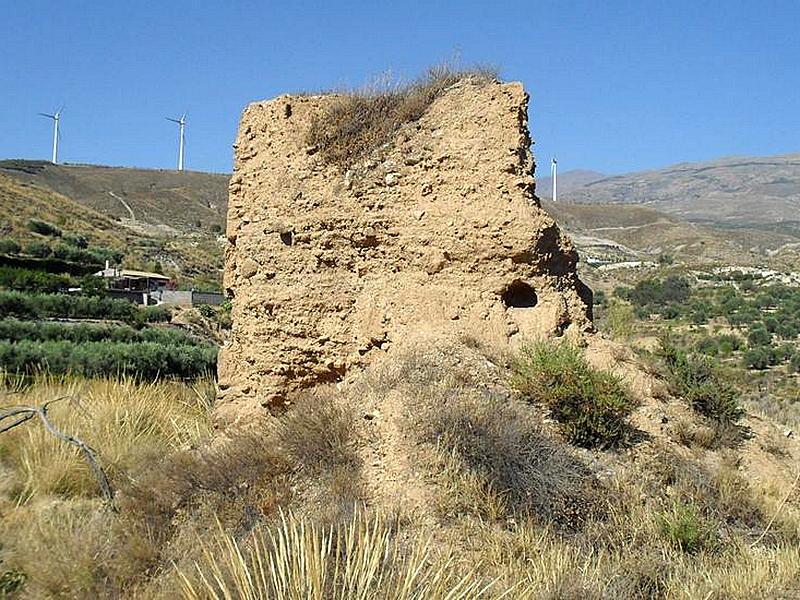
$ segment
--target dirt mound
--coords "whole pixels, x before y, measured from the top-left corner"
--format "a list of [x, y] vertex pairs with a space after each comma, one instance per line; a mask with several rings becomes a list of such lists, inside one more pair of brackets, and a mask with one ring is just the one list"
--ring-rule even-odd
[[225, 285], [233, 300], [233, 333], [220, 358], [221, 414], [235, 415], [252, 408], [280, 406], [299, 390], [321, 383], [338, 381], [351, 369], [373, 362], [398, 344], [419, 335], [466, 333], [495, 346], [544, 335], [578, 335], [591, 329], [591, 292], [576, 276], [577, 253], [552, 218], [542, 211], [534, 194], [533, 164], [527, 120], [527, 95], [521, 85], [464, 79], [441, 92], [420, 119], [399, 126], [392, 141], [345, 169], [326, 161], [319, 147], [308, 146], [309, 131], [341, 97], [335, 95], [284, 97], [250, 105], [244, 112], [236, 145], [236, 164], [230, 187]]

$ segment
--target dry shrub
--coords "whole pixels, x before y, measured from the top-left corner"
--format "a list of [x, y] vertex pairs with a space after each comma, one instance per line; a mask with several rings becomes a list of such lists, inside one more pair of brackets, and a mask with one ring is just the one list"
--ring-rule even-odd
[[[92, 443], [110, 472], [120, 511], [118, 515], [101, 509], [91, 474], [63, 442], [55, 443], [27, 423], [0, 437], [0, 467], [3, 473], [0, 500], [2, 531], [13, 530], [15, 535], [4, 535], [0, 552], [2, 585], [7, 587], [23, 579], [22, 590], [37, 596], [122, 597], [171, 566], [198, 558], [195, 538], [215, 518], [239, 539], [289, 504], [332, 520], [352, 513], [362, 494], [352, 417], [346, 409], [337, 406], [335, 397], [320, 395], [301, 402], [281, 420], [255, 424], [245, 431], [208, 441], [211, 429], [206, 400], [214, 393], [206, 386], [189, 387], [178, 384], [139, 384], [124, 381], [46, 380], [16, 393], [7, 404], [36, 404], [62, 394], [77, 394], [83, 401], [78, 405], [52, 409], [54, 422]], [[161, 588], [154, 583], [145, 597], [151, 597]]]
[[435, 397], [415, 427], [418, 436], [458, 459], [465, 479], [477, 477], [484, 482], [485, 493], [501, 498], [506, 509], [502, 517], [518, 514], [532, 514], [544, 520], [552, 519], [563, 525], [577, 526], [593, 509], [593, 477], [585, 466], [562, 447], [547, 438], [543, 432], [537, 415], [516, 400], [488, 393], [480, 395], [462, 388], [452, 397]]
[[182, 451], [167, 457], [156, 466], [147, 468], [126, 490], [120, 504], [123, 511], [132, 515], [149, 531], [157, 531], [164, 542], [174, 533], [180, 514], [211, 513], [228, 529], [243, 535], [293, 502], [328, 519], [333, 519], [352, 513], [353, 507], [363, 500], [360, 475], [360, 462], [356, 453], [352, 416], [343, 408], [339, 408], [332, 395], [316, 395], [298, 403], [279, 420], [263, 422], [238, 433], [226, 441], [217, 441], [202, 449]]
[[407, 434], [429, 449], [433, 458], [429, 468], [443, 492], [439, 499], [443, 514], [474, 513], [489, 519], [506, 518], [524, 513], [576, 527], [595, 507], [595, 481], [589, 470], [563, 446], [548, 438], [541, 425], [541, 418], [534, 408], [518, 400], [500, 386], [501, 373], [481, 356], [465, 347], [452, 346], [411, 351], [395, 359], [392, 369], [382, 375], [376, 388], [387, 394], [393, 389], [399, 390], [408, 407], [406, 420], [402, 425]]
[[454, 84], [467, 78], [480, 83], [496, 80], [496, 71], [484, 68], [457, 70], [446, 64], [430, 68], [424, 76], [406, 86], [380, 84], [357, 92], [337, 96], [324, 112], [313, 120], [307, 136], [307, 144], [318, 148], [325, 161], [344, 169], [377, 148], [391, 142], [396, 131], [404, 124], [419, 120], [435, 100]]

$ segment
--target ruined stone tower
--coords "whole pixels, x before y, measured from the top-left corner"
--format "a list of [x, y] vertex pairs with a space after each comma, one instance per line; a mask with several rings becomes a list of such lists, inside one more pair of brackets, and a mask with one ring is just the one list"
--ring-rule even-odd
[[590, 328], [591, 293], [576, 277], [577, 252], [534, 196], [533, 164], [527, 120], [527, 95], [519, 83], [476, 82], [464, 79], [437, 98], [420, 119], [400, 127], [392, 141], [348, 170], [327, 163], [306, 140], [314, 118], [324, 113], [336, 96], [286, 96], [250, 105], [243, 114], [236, 144], [235, 168], [230, 187], [224, 286], [233, 299], [233, 328], [231, 338], [221, 352], [219, 367], [222, 412], [279, 406], [298, 390], [323, 382], [334, 382], [364, 363], [377, 360], [408, 339], [421, 335], [469, 335], [493, 344], [508, 344], [524, 337], [581, 333]]

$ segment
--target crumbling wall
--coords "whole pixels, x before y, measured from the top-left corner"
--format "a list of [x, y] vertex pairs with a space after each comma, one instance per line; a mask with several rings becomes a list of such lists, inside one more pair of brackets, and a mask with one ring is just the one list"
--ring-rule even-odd
[[379, 358], [410, 337], [428, 334], [467, 334], [497, 345], [528, 337], [579, 333], [590, 329], [591, 292], [576, 277], [577, 252], [534, 196], [533, 162], [527, 123], [527, 96], [520, 83], [476, 83], [464, 79], [438, 98], [419, 121], [402, 126], [392, 143], [347, 170], [328, 164], [305, 140], [314, 117], [323, 113], [335, 96], [286, 96], [250, 105], [243, 114], [237, 141], [235, 168], [230, 187], [224, 284], [233, 301], [233, 335], [221, 352], [219, 367], [222, 412], [280, 406], [297, 390], [323, 382], [335, 382], [353, 368]]

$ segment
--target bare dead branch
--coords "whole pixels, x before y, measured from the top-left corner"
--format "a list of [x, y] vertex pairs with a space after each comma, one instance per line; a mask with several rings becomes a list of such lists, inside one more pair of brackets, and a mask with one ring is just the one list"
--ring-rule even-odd
[[26, 406], [12, 407], [0, 412], [0, 423], [6, 419], [17, 417], [11, 424], [0, 427], [1, 434], [37, 416], [49, 433], [61, 440], [75, 446], [80, 450], [89, 466], [97, 482], [103, 497], [110, 506], [115, 509], [113, 502], [113, 491], [110, 485], [107, 475], [99, 463], [96, 452], [87, 444], [75, 436], [64, 433], [55, 427], [48, 418], [48, 410], [55, 403], [66, 400], [76, 400], [75, 396], [63, 396], [50, 400], [38, 407]]
[[[18, 419], [10, 424], [0, 427], [0, 434], [12, 429], [17, 426], [29, 420], [35, 416], [36, 412], [34, 411], [19, 411], [14, 414], [23, 414], [23, 416]], [[12, 416], [13, 415], [6, 415], [0, 418], [0, 422], [5, 418]]]

